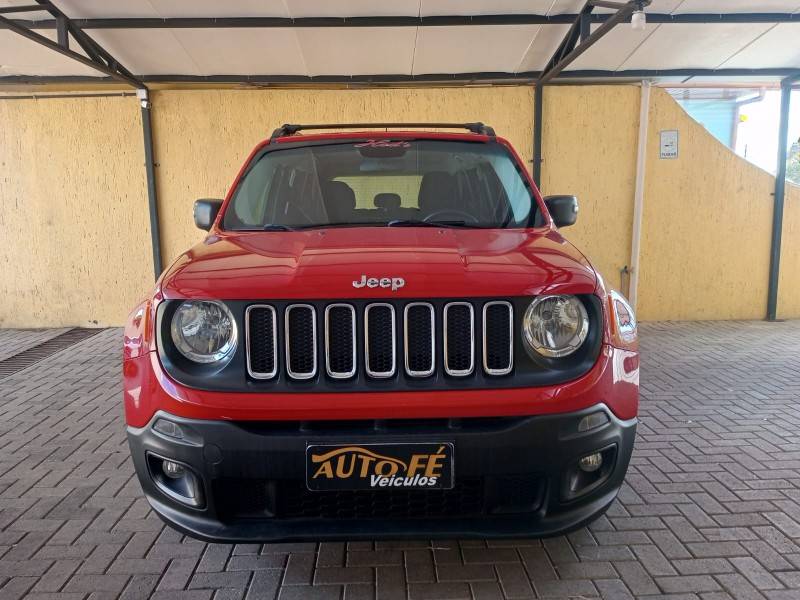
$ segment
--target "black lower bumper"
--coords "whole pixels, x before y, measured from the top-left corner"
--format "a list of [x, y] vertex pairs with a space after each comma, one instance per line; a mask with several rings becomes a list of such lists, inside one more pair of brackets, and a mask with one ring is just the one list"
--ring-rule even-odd
[[[189, 420], [159, 412], [146, 428], [128, 428], [129, 443], [140, 483], [153, 509], [170, 525], [194, 537], [216, 542], [248, 542], [396, 538], [541, 537], [566, 533], [600, 516], [615, 498], [625, 475], [634, 443], [636, 420], [620, 421], [602, 404], [576, 413], [529, 417], [380, 421], [255, 423]], [[385, 443], [453, 443], [455, 486], [449, 490], [398, 489], [309, 491], [305, 483], [305, 449], [308, 444], [368, 444]], [[158, 482], [166, 481], [153, 462], [162, 458], [177, 461], [197, 476], [196, 506], [188, 506]], [[179, 424], [184, 439], [176, 439], [152, 429], [158, 418]], [[578, 460], [597, 451], [603, 455], [603, 466], [591, 473], [580, 471]], [[579, 431], [578, 425], [585, 416], [603, 414], [589, 431]]]

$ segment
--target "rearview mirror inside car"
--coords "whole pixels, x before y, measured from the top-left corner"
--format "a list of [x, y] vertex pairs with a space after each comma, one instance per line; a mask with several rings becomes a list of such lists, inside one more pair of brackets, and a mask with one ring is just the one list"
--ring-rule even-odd
[[554, 222], [557, 227], [566, 227], [572, 225], [576, 222], [579, 208], [577, 197], [572, 195], [556, 195], [544, 197], [545, 203]]
[[195, 225], [199, 228], [208, 231], [212, 226], [221, 207], [223, 201], [219, 199], [200, 199], [195, 201], [193, 212]]

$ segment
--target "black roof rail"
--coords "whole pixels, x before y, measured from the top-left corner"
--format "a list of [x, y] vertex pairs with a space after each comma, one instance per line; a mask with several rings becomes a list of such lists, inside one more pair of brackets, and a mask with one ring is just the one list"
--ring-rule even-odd
[[339, 129], [370, 129], [393, 128], [435, 128], [466, 129], [472, 133], [494, 137], [495, 133], [493, 128], [480, 122], [466, 123], [439, 123], [432, 122], [428, 123], [358, 123], [336, 124], [284, 124], [273, 131], [270, 139], [274, 140], [280, 137], [291, 136], [302, 130]]

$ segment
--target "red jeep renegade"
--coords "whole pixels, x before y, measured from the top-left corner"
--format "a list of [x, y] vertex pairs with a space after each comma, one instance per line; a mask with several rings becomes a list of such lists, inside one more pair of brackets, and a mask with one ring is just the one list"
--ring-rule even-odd
[[[519, 156], [485, 124], [428, 124], [428, 129], [467, 129], [464, 133], [417, 132], [421, 124], [283, 126], [251, 153], [224, 201], [198, 200], [193, 219], [210, 234], [165, 270], [152, 293], [130, 315], [124, 338], [124, 402], [131, 455], [146, 498], [164, 521], [192, 536], [212, 541], [244, 541], [400, 538], [548, 536], [573, 530], [602, 514], [619, 493], [634, 444], [638, 398], [637, 330], [633, 312], [622, 296], [608, 289], [587, 259], [558, 230], [575, 222], [578, 206], [574, 196], [541, 197]], [[302, 129], [365, 129], [369, 132], [296, 135]]]

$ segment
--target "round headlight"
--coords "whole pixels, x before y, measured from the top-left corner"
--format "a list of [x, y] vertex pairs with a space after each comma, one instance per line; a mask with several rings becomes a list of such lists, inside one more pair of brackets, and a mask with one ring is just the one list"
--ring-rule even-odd
[[187, 301], [180, 305], [173, 315], [171, 323], [171, 335], [173, 343], [182, 355], [194, 362], [207, 364], [226, 360], [234, 353], [237, 343], [237, 332], [235, 320], [226, 305], [216, 301], [194, 301]]
[[583, 304], [577, 297], [569, 295], [538, 296], [531, 303], [524, 314], [522, 327], [524, 338], [530, 348], [542, 356], [553, 358], [568, 356], [576, 351], [582, 344], [586, 338], [589, 326], [588, 314]]

